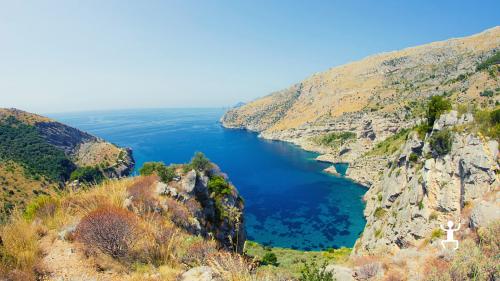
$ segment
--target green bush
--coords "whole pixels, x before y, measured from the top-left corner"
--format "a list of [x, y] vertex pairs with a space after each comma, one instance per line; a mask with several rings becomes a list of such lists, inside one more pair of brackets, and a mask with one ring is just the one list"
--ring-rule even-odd
[[497, 65], [500, 64], [500, 52], [497, 52], [483, 62], [478, 65], [476, 69], [478, 71], [480, 71], [488, 68], [493, 65]]
[[487, 97], [492, 97], [494, 96], [494, 92], [491, 90], [485, 90], [481, 92], [480, 91], [480, 96]]
[[147, 176], [154, 174], [152, 173], [157, 173], [157, 172], [165, 167], [165, 164], [161, 162], [147, 162], [143, 164], [143, 165], [139, 170], [140, 175]]
[[413, 153], [410, 153], [409, 157], [409, 161], [414, 163], [418, 162], [418, 156], [417, 154], [412, 152]]
[[102, 182], [104, 180], [104, 176], [103, 173], [98, 169], [99, 168], [86, 166], [87, 167], [80, 167], [75, 170], [71, 173], [70, 179], [71, 181], [78, 180], [79, 182], [86, 183], [98, 184]]
[[443, 113], [451, 109], [451, 102], [441, 96], [432, 96], [431, 99], [428, 104], [427, 115], [427, 119], [429, 127], [433, 127], [435, 120]]
[[347, 131], [343, 131], [345, 132], [334, 132], [330, 133], [314, 138], [314, 141], [319, 144], [327, 146], [337, 146], [338, 144], [342, 145], [346, 143], [348, 141], [356, 138], [356, 134], [353, 132]]
[[193, 168], [198, 171], [205, 171], [209, 170], [212, 166], [211, 162], [210, 161], [204, 154], [200, 152], [196, 152], [194, 156], [191, 160], [191, 163], [190, 163]]
[[209, 191], [214, 193], [217, 195], [223, 195], [230, 194], [232, 190], [230, 184], [221, 176], [215, 176], [211, 178], [210, 178], [208, 183], [208, 187]]
[[326, 269], [326, 264], [325, 262], [322, 266], [318, 267], [314, 261], [311, 264], [305, 263], [303, 268], [301, 272], [301, 277], [298, 279], [301, 281], [333, 281], [337, 280], [333, 277], [333, 272], [327, 272]]
[[279, 264], [277, 261], [277, 257], [274, 253], [270, 252], [269, 252], [265, 254], [264, 255], [261, 261], [262, 266], [263, 265], [267, 265], [278, 266]]
[[155, 174], [159, 176], [161, 181], [167, 183], [173, 180], [176, 175], [175, 170], [175, 166], [171, 165], [172, 166], [165, 166], [165, 164], [161, 162], [147, 162], [143, 164], [143, 166], [139, 169], [139, 173], [144, 176]]
[[433, 151], [439, 156], [442, 156], [447, 154], [451, 151], [452, 145], [452, 139], [451, 132], [448, 130], [443, 130], [433, 134], [430, 139], [430, 146]]
[[380, 219], [384, 217], [387, 212], [386, 210], [381, 207], [377, 207], [374, 213], [374, 216], [378, 219]]
[[34, 178], [39, 174], [55, 181], [65, 181], [69, 178], [71, 173], [76, 167], [67, 157], [63, 151], [47, 143], [39, 134], [35, 127], [23, 123], [13, 117], [9, 117], [0, 121], [0, 158], [4, 161], [11, 160], [17, 162], [23, 166], [27, 175]]
[[35, 198], [27, 205], [23, 214], [24, 218], [29, 221], [33, 220], [36, 216], [41, 217], [45, 217], [52, 216], [55, 212], [58, 206], [59, 206], [59, 202], [56, 198], [45, 195], [40, 196]]

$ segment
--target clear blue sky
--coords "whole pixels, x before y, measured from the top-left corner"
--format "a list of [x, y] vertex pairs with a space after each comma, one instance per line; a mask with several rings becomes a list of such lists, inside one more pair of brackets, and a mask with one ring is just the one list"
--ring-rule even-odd
[[240, 101], [248, 101], [286, 87], [317, 72], [379, 52], [394, 50], [439, 40], [470, 35], [500, 24], [500, 1], [382, 1], [254, 1], [188, 1], [6, 1], [0, 0], [0, 107], [16, 107], [40, 113], [83, 110], [154, 107], [203, 107], [228, 106]]

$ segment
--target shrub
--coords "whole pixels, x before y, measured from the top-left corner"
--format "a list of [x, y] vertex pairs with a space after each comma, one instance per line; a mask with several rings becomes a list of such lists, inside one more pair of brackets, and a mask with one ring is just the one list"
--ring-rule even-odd
[[211, 178], [210, 179], [207, 186], [208, 186], [209, 191], [214, 193], [217, 195], [223, 195], [230, 194], [232, 190], [230, 184], [221, 176], [215, 176]]
[[374, 277], [378, 274], [381, 269], [381, 267], [380, 263], [372, 262], [374, 263], [368, 263], [361, 266], [356, 270], [356, 273], [359, 280], [368, 280]]
[[276, 254], [271, 252], [266, 252], [268, 253], [265, 253], [261, 260], [261, 264], [263, 265], [267, 265], [278, 266], [277, 258]]
[[427, 119], [429, 127], [433, 127], [435, 120], [443, 113], [451, 109], [451, 102], [441, 96], [432, 96], [431, 99], [428, 104], [427, 115]]
[[103, 206], [91, 212], [82, 218], [76, 229], [76, 233], [75, 238], [90, 248], [98, 249], [114, 258], [126, 258], [139, 235], [139, 228], [134, 214], [123, 209], [111, 206]]
[[447, 154], [451, 151], [452, 145], [452, 141], [451, 132], [448, 130], [443, 130], [433, 134], [430, 139], [430, 146], [433, 151], [439, 156], [442, 156]]
[[36, 230], [31, 223], [21, 218], [16, 218], [9, 224], [2, 227], [0, 231], [0, 235], [2, 239], [2, 242], [0, 246], [0, 256], [2, 260], [2, 264], [7, 265], [11, 268], [14, 268], [22, 270], [31, 270], [39, 258], [40, 251], [37, 244], [38, 237]]
[[440, 238], [445, 234], [443, 230], [439, 228], [434, 229], [431, 233], [431, 240], [439, 239]]
[[144, 176], [148, 176], [154, 174], [158, 175], [160, 177], [161, 181], [167, 183], [174, 179], [175, 175], [176, 177], [175, 170], [175, 166], [165, 166], [165, 164], [161, 162], [145, 162], [141, 168], [140, 167], [139, 173]]
[[157, 171], [165, 167], [165, 164], [161, 162], [145, 162], [141, 168], [139, 170], [140, 175], [147, 176], [148, 176], [158, 172]]
[[210, 240], [199, 239], [188, 245], [185, 254], [181, 258], [181, 262], [189, 266], [193, 267], [195, 266], [206, 265], [210, 256], [217, 253], [217, 246], [214, 240]]
[[418, 156], [417, 154], [412, 152], [413, 153], [410, 153], [409, 157], [409, 161], [414, 163], [418, 162]]
[[498, 273], [497, 269], [498, 265], [498, 257], [488, 258], [474, 242], [470, 240], [464, 240], [461, 244], [459, 249], [456, 253], [450, 268], [450, 274], [453, 280], [496, 280]]
[[303, 268], [301, 271], [301, 275], [299, 279], [301, 281], [334, 281], [333, 272], [329, 271], [327, 273], [326, 268], [326, 264], [325, 262], [322, 266], [318, 267], [314, 261], [310, 264], [306, 263], [305, 262]]
[[156, 201], [153, 195], [153, 185], [156, 180], [156, 176], [144, 176], [136, 179], [127, 189], [129, 195], [132, 196], [132, 200], [146, 211], [153, 211], [156, 205]]
[[33, 200], [27, 205], [23, 215], [26, 220], [30, 221], [37, 216], [43, 218], [53, 216], [56, 210], [59, 205], [59, 201], [53, 197], [51, 197], [46, 195], [42, 195], [37, 197]]
[[198, 171], [205, 171], [209, 170], [212, 166], [212, 165], [210, 161], [204, 154], [200, 152], [196, 152], [192, 159], [191, 158], [191, 163], [190, 163], [193, 168]]
[[492, 90], [485, 90], [481, 92], [480, 91], [480, 96], [485, 97], [493, 97], [494, 93]]
[[78, 180], [79, 182], [91, 184], [97, 184], [101, 183], [104, 179], [104, 176], [102, 172], [96, 167], [92, 167], [86, 166], [88, 167], [80, 167], [75, 170], [71, 173], [70, 179], [71, 181]]
[[327, 146], [337, 146], [338, 144], [342, 145], [346, 143], [348, 141], [356, 138], [356, 133], [348, 131], [344, 131], [342, 132], [334, 132], [330, 133], [317, 137], [313, 139], [316, 143]]
[[374, 216], [378, 219], [379, 219], [385, 216], [385, 215], [387, 211], [381, 207], [377, 207], [374, 213]]
[[491, 56], [481, 63], [476, 67], [476, 70], [479, 71], [486, 69], [493, 65], [497, 65], [500, 64], [500, 52], [497, 52]]
[[186, 206], [185, 206], [181, 203], [171, 198], [165, 198], [167, 206], [168, 206], [168, 212], [170, 213], [172, 222], [179, 227], [186, 229], [187, 229], [191, 226], [190, 219], [191, 216], [189, 211]]

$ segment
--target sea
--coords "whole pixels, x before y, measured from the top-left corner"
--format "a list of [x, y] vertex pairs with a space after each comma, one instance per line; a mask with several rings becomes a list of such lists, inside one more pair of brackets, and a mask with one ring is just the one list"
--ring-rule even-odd
[[[323, 172], [330, 164], [316, 161], [317, 154], [303, 150], [298, 146], [285, 142], [262, 139], [256, 133], [241, 129], [227, 129], [221, 126], [219, 120], [226, 110], [221, 108], [208, 109], [141, 109], [48, 114], [51, 118], [95, 135], [120, 146], [132, 148], [136, 163], [135, 174], [144, 162], [161, 161], [166, 164], [189, 162], [195, 152], [203, 152], [209, 159], [217, 164], [241, 194], [245, 202], [245, 223], [248, 239], [268, 246], [289, 248], [312, 251], [343, 247], [352, 247], [364, 228], [366, 222], [363, 216], [364, 203], [361, 198], [367, 189], [342, 175], [336, 176]], [[344, 174], [348, 166], [340, 164], [336, 167]]]

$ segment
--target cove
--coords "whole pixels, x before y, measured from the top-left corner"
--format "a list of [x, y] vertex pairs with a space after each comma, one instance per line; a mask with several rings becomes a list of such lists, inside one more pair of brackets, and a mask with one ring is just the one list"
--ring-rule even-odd
[[270, 246], [291, 248], [303, 250], [323, 250], [329, 248], [352, 247], [365, 226], [362, 197], [367, 189], [341, 176], [328, 175], [322, 171], [331, 164], [314, 161], [317, 154], [305, 151], [289, 143], [261, 139], [254, 133], [243, 130], [223, 128], [218, 121], [224, 113], [224, 109], [142, 109], [109, 111], [49, 114], [51, 118], [96, 135], [121, 146], [132, 147], [137, 169], [146, 161], [162, 161], [167, 164], [188, 162], [196, 150], [203, 152], [227, 174], [230, 180], [238, 189], [245, 200], [245, 216], [248, 239]]

